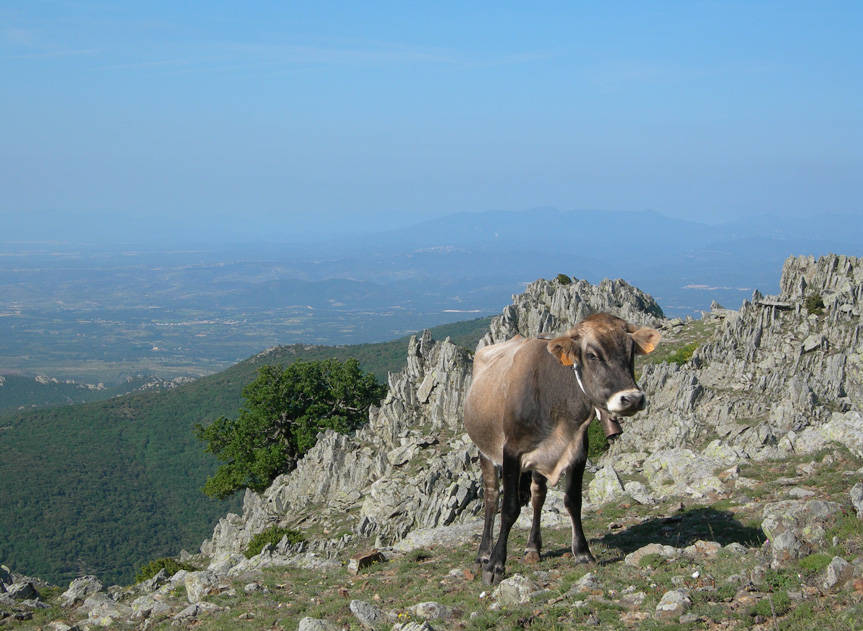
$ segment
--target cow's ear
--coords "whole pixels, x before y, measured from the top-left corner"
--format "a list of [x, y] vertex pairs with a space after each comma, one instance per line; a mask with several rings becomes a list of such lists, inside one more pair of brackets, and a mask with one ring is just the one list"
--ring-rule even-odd
[[564, 366], [572, 366], [577, 360], [577, 352], [576, 341], [573, 337], [567, 336], [563, 336], [555, 338], [548, 342], [547, 347], [548, 352], [555, 356]]
[[651, 353], [655, 349], [656, 345], [661, 339], [661, 334], [653, 328], [643, 327], [636, 330], [630, 334], [636, 345], [636, 353], [644, 355]]

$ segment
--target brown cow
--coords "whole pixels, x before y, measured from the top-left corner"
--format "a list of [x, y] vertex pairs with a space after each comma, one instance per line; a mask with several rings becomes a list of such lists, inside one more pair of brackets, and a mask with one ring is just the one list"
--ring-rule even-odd
[[[510, 340], [479, 349], [474, 360], [472, 383], [465, 402], [464, 421], [466, 430], [479, 449], [484, 488], [485, 524], [477, 558], [485, 584], [496, 584], [504, 575], [508, 534], [522, 507], [532, 498], [533, 521], [524, 558], [537, 561], [541, 552], [540, 513], [545, 499], [547, 481], [555, 485], [563, 473], [568, 473], [565, 503], [572, 520], [572, 551], [575, 562], [594, 562], [583, 532], [581, 521], [581, 488], [588, 447], [587, 428], [595, 412], [608, 418], [629, 416], [644, 408], [645, 396], [634, 380], [634, 355], [651, 353], [661, 336], [655, 329], [634, 326], [617, 317], [600, 312], [587, 318], [563, 335], [552, 340], [530, 339], [517, 335]], [[492, 533], [499, 493], [495, 465], [502, 465], [503, 494], [499, 537], [492, 550]]]

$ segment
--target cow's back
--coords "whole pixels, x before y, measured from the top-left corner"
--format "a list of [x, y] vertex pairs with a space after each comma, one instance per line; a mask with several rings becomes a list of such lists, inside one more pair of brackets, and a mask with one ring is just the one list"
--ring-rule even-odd
[[474, 361], [472, 383], [465, 402], [464, 420], [466, 431], [483, 454], [497, 464], [502, 462], [503, 445], [505, 438], [504, 419], [511, 418], [523, 419], [538, 415], [538, 393], [536, 389], [536, 375], [546, 358], [552, 359], [545, 349], [546, 341], [517, 336], [505, 342], [484, 347], [477, 352]]

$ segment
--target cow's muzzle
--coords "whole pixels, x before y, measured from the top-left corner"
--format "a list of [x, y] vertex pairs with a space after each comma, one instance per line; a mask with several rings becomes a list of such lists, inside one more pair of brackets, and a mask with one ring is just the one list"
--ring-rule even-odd
[[646, 398], [643, 392], [638, 389], [629, 389], [620, 391], [609, 397], [607, 404], [608, 411], [613, 415], [630, 416], [643, 409], [646, 402]]

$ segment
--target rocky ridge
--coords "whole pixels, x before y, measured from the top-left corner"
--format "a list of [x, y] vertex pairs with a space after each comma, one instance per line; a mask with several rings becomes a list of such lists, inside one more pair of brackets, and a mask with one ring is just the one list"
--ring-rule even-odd
[[[790, 585], [780, 594], [799, 602], [820, 598], [852, 599], [863, 590], [863, 480], [863, 426], [861, 314], [863, 310], [863, 260], [832, 256], [789, 259], [784, 266], [779, 296], [756, 294], [736, 311], [717, 307], [702, 320], [713, 332], [688, 361], [641, 364], [640, 382], [650, 398], [649, 408], [624, 425], [624, 433], [592, 468], [585, 507], [588, 536], [596, 535], [603, 510], [624, 510], [594, 546], [604, 567], [570, 581], [565, 559], [550, 560], [542, 571], [514, 565], [514, 573], [493, 594], [479, 593], [472, 613], [435, 602], [406, 602], [404, 593], [388, 599], [403, 604], [395, 609], [354, 598], [337, 624], [308, 616], [298, 623], [304, 629], [343, 628], [346, 614], [366, 628], [420, 629], [465, 628], [483, 617], [566, 603], [564, 619], [605, 626], [604, 610], [617, 607], [615, 619], [631, 627], [650, 619], [696, 625], [710, 619], [713, 603], [726, 603], [724, 616], [746, 611], [750, 622], [769, 624], [758, 611], [773, 611], [777, 576]], [[470, 354], [447, 341], [435, 343], [427, 333], [410, 340], [406, 370], [389, 378], [389, 391], [380, 408], [370, 411], [370, 424], [350, 437], [326, 432], [292, 473], [279, 477], [264, 494], [246, 493], [242, 515], [226, 515], [192, 560], [204, 569], [156, 577], [131, 589], [82, 587], [84, 604], [67, 591], [79, 628], [110, 625], [199, 624], [204, 617], [224, 615], [236, 601], [274, 588], [248, 582], [267, 568], [294, 568], [324, 576], [342, 576], [346, 551], [373, 544], [382, 549], [384, 562], [410, 564], [410, 550], [457, 550], [446, 562], [454, 569], [423, 588], [465, 590], [476, 532], [481, 493], [475, 451], [461, 429], [461, 405], [470, 380]], [[613, 310], [633, 321], [659, 327], [668, 341], [692, 324], [663, 320], [652, 298], [620, 281], [605, 281], [605, 292], [583, 282], [537, 281], [493, 322], [483, 345], [514, 334], [545, 335], [560, 332], [592, 311]], [[308, 535], [309, 542], [269, 546], [249, 560], [240, 553], [253, 534], [271, 525], [299, 527]], [[559, 493], [551, 490], [542, 520], [548, 529], [567, 522]], [[799, 460], [838, 442], [848, 454]], [[796, 564], [818, 557], [817, 573], [803, 576]], [[0, 572], [0, 607], [11, 602], [9, 583]], [[710, 507], [717, 502], [737, 506], [731, 514]], [[548, 533], [565, 545], [568, 528]], [[747, 570], [729, 574], [732, 559]], [[812, 299], [817, 293], [824, 305], [820, 314]], [[744, 527], [735, 519], [756, 521], [758, 527]], [[15, 601], [16, 611], [26, 612], [25, 599]], [[353, 590], [332, 585], [333, 593]]]

